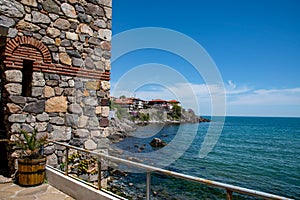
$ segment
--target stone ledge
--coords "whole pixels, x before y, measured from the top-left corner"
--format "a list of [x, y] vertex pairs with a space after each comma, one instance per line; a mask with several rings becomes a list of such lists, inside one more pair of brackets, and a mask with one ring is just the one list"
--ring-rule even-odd
[[47, 179], [50, 185], [58, 189], [72, 197], [76, 199], [100, 200], [125, 200], [125, 198], [116, 195], [112, 195], [102, 191], [98, 190], [95, 189], [89, 186], [88, 186], [81, 182], [66, 176], [52, 168], [48, 166], [46, 168], [46, 173]]

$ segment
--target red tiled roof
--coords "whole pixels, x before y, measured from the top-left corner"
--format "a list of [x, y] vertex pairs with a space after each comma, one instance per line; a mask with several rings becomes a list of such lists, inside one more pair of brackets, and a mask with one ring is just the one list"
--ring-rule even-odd
[[171, 100], [167, 102], [171, 103], [181, 103], [179, 101], [175, 100]]
[[167, 102], [167, 101], [160, 99], [155, 99], [148, 102], [161, 102], [164, 103], [162, 102]]

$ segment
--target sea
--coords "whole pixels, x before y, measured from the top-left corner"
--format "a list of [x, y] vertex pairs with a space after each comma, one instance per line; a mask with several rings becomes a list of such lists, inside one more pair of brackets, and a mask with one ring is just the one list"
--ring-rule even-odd
[[[300, 118], [276, 117], [238, 117], [228, 116], [222, 124], [222, 118], [215, 117], [211, 122], [207, 123], [191, 124], [187, 123], [181, 124], [151, 124], [139, 127], [133, 134], [115, 145], [115, 146], [125, 152], [123, 155], [132, 160], [135, 159], [146, 164], [193, 176], [260, 191], [295, 199], [300, 199]], [[225, 199], [225, 190], [212, 187], [202, 184], [163, 175], [156, 173], [152, 173], [151, 180], [151, 188], [153, 199], [176, 199], [180, 200], [213, 199]], [[128, 175], [124, 179], [127, 185], [129, 183], [140, 190], [140, 192], [145, 192], [146, 174], [137, 170], [135, 171], [130, 169]], [[205, 142], [208, 130], [221, 130], [219, 135], [215, 135], [214, 140], [211, 144], [211, 149], [206, 156], [199, 156], [199, 151]], [[159, 138], [169, 144], [165, 147], [161, 148], [153, 148], [150, 144], [153, 138]], [[233, 199], [256, 199], [254, 198], [234, 193]], [[166, 148], [169, 151], [162, 151]], [[185, 140], [188, 142], [180, 143]]]

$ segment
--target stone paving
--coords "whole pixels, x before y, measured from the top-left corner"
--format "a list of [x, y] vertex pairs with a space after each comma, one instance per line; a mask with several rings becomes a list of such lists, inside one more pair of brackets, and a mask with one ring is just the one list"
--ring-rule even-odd
[[0, 200], [8, 200], [12, 199], [17, 200], [74, 200], [74, 199], [55, 188], [48, 184], [43, 184], [39, 186], [33, 187], [22, 187], [13, 183], [3, 183], [1, 184], [0, 185]]

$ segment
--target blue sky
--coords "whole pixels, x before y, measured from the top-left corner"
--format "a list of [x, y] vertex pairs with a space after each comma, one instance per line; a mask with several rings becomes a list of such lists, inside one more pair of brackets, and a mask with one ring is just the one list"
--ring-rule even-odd
[[[212, 0], [208, 1], [196, 0], [181, 1], [177, 0], [113, 0], [113, 36], [128, 30], [145, 27], [158, 27], [171, 29], [186, 35], [200, 44], [210, 56], [218, 68], [226, 90], [226, 103], [227, 115], [258, 116], [300, 116], [300, 11], [300, 1], [294, 0]], [[187, 81], [184, 83], [179, 80], [172, 80], [179, 93], [185, 91], [186, 83], [194, 90], [195, 95], [198, 99], [200, 108], [199, 115], [211, 115], [210, 94], [207, 89], [207, 85], [199, 74], [189, 62], [173, 53], [155, 49], [144, 49], [128, 53], [112, 63], [111, 79], [112, 89], [112, 95], [118, 96], [122, 93], [114, 92], [119, 80], [131, 70], [140, 65], [152, 63], [157, 63], [168, 66], [181, 74]], [[129, 96], [135, 95], [140, 98], [149, 99], [157, 98], [176, 99], [179, 95], [172, 93], [168, 87], [158, 84], [141, 85], [135, 92], [122, 90], [123, 94]], [[189, 97], [185, 96], [182, 100], [183, 107], [197, 109], [189, 104]], [[112, 53], [114, 56], [114, 39], [112, 39]], [[148, 74], [141, 74], [139, 78], [146, 78]], [[166, 73], [163, 77], [170, 78]]]

